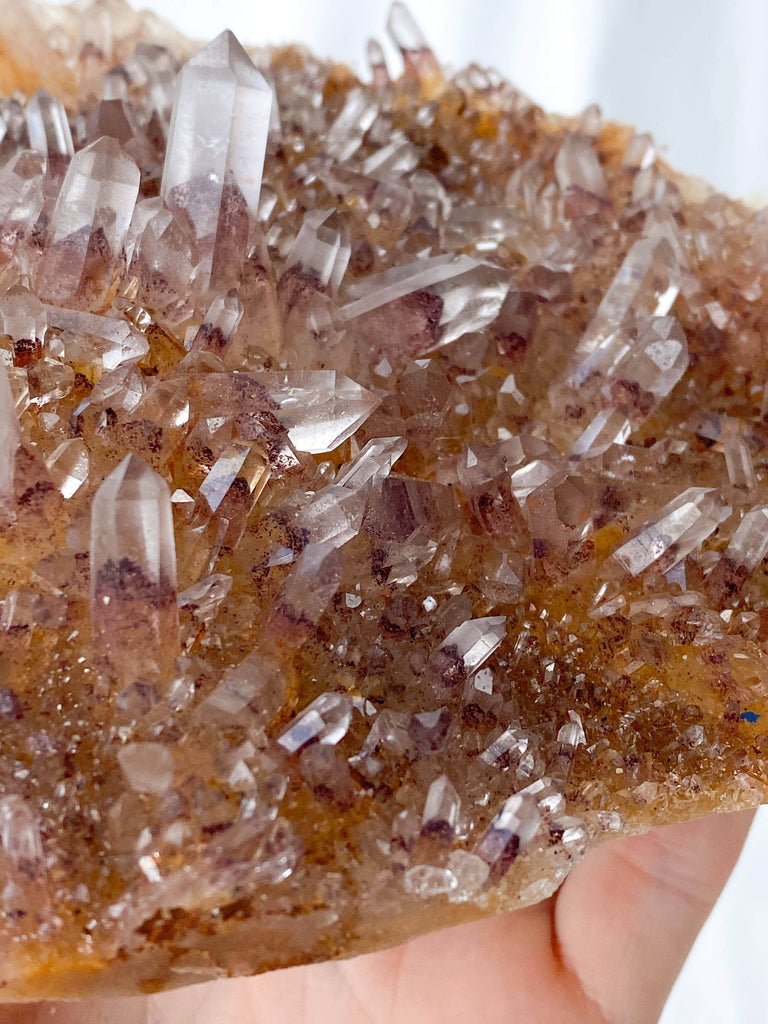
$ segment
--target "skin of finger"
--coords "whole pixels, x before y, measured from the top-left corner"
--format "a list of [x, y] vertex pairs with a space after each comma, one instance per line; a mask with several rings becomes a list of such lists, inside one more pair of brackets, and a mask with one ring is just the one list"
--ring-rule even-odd
[[750, 815], [732, 815], [679, 826], [609, 844], [591, 853], [573, 872], [555, 899], [524, 910], [422, 937], [396, 949], [344, 961], [288, 970], [256, 978], [218, 982], [144, 999], [0, 1008], [0, 1024], [187, 1024], [326, 1024], [330, 1019], [342, 1024], [470, 1024], [481, 1010], [484, 1024], [503, 1024], [525, 1014], [526, 1024], [603, 1024], [644, 1024], [656, 1020], [685, 956], [735, 862], [751, 821]]
[[292, 969], [256, 978], [218, 982], [140, 1000], [109, 1000], [83, 1004], [53, 1004], [37, 1007], [34, 1017], [0, 1020], [2, 1024], [146, 1024], [357, 1024], [475, 1024], [480, 1013], [483, 1024], [506, 1024], [520, 1017], [530, 1024], [601, 1024], [599, 1016], [583, 997], [572, 977], [554, 960], [552, 938], [552, 900], [538, 906], [421, 937], [401, 947], [345, 961]]
[[675, 825], [599, 847], [573, 871], [560, 890], [555, 909], [555, 929], [563, 961], [579, 978], [587, 994], [601, 1007], [605, 1019], [613, 1024], [654, 1024], [693, 943], [738, 859], [754, 815], [752, 811], [723, 815]]

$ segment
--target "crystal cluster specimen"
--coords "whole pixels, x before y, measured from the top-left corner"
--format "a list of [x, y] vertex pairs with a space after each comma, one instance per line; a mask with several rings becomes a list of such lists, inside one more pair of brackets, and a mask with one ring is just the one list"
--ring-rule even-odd
[[0, 999], [138, 992], [361, 952], [547, 897], [591, 845], [658, 824], [768, 801], [768, 225], [768, 217], [669, 170], [647, 136], [601, 121], [595, 107], [573, 120], [548, 115], [495, 73], [474, 65], [448, 78], [406, 9], [395, 3], [387, 27], [400, 61], [396, 72], [379, 42], [369, 44], [370, 83], [296, 48], [247, 53], [229, 32], [199, 50], [118, 0], [95, 0], [86, 11], [6, 4], [0, 37], [0, 403]]

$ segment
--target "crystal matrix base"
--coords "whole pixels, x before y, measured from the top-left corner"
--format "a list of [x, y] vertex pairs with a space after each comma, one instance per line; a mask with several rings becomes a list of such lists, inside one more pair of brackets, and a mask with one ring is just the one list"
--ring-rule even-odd
[[602, 121], [595, 107], [572, 121], [547, 115], [495, 74], [473, 66], [448, 79], [403, 7], [395, 4], [388, 29], [402, 56], [402, 75], [392, 78], [381, 46], [370, 44], [371, 84], [295, 48], [249, 55], [228, 32], [200, 51], [116, 2], [93, 5], [88, 18], [30, 7], [26, 26], [3, 25], [0, 53], [14, 53], [4, 81], [41, 92], [0, 102], [0, 666], [0, 997], [16, 1000], [141, 992], [369, 951], [432, 929], [536, 902], [550, 894], [590, 846], [655, 825], [767, 801], [768, 532], [765, 217], [667, 169], [648, 137]]

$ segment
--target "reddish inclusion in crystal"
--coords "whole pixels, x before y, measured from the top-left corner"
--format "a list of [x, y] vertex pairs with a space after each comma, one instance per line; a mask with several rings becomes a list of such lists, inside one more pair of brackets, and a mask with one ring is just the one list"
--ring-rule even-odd
[[0, 103], [7, 132], [0, 155], [0, 721], [0, 981], [8, 997], [142, 990], [354, 952], [547, 896], [586, 849], [609, 835], [765, 799], [768, 629], [765, 357], [766, 217], [715, 194], [701, 200], [659, 161], [650, 139], [602, 122], [595, 107], [571, 121], [546, 116], [510, 85], [475, 65], [447, 79], [407, 10], [395, 3], [387, 26], [403, 57], [403, 75], [391, 75], [378, 45], [369, 46], [372, 84], [293, 48], [259, 56], [259, 69], [228, 32], [192, 57], [190, 47], [141, 42], [145, 19], [123, 12], [133, 28], [81, 39], [75, 14], [63, 12], [57, 46], [80, 55], [76, 97], [70, 67], [45, 51], [67, 106], [47, 91]]

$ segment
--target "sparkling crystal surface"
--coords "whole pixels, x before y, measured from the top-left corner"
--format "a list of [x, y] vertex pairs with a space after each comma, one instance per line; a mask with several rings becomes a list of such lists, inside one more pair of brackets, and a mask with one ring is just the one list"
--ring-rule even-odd
[[140, 170], [115, 139], [103, 137], [77, 153], [70, 164], [58, 197], [38, 283], [38, 295], [45, 301], [55, 305], [80, 307], [96, 310], [103, 308], [115, 288], [115, 279], [139, 190]]
[[223, 233], [246, 211], [254, 216], [258, 210], [264, 160], [269, 131], [272, 93], [267, 83], [231, 32], [225, 31], [188, 61], [179, 73], [163, 170], [161, 193], [170, 207], [184, 210], [192, 221], [197, 237], [207, 250], [212, 250], [219, 230]]
[[768, 217], [670, 171], [650, 138], [604, 120], [595, 106], [573, 119], [546, 114], [499, 76], [478, 66], [445, 73], [407, 9], [395, 3], [387, 27], [401, 58], [369, 44], [370, 83], [295, 46], [247, 53], [228, 32], [200, 51], [155, 20], [110, 0], [58, 10], [53, 41], [37, 6], [9, 5], [0, 24], [0, 82], [9, 92], [0, 114], [0, 994], [9, 999], [133, 993], [369, 951], [432, 929], [529, 904], [550, 894], [584, 852], [606, 839], [713, 812], [768, 802], [768, 359]]
[[14, 400], [5, 366], [0, 363], [0, 504], [5, 512], [13, 505], [14, 491], [14, 469], [15, 457], [20, 441], [20, 431]]
[[104, 480], [93, 498], [90, 537], [91, 604], [93, 622], [102, 649], [114, 672], [126, 682], [145, 675], [162, 676], [173, 662], [177, 647], [176, 558], [169, 486], [139, 458], [131, 454]]

